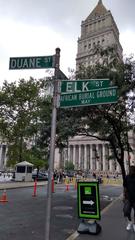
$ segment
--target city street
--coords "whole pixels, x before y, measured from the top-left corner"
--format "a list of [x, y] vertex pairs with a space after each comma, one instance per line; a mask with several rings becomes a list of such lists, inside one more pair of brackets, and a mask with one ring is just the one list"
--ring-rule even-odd
[[[0, 223], [1, 221], [0, 230], [0, 239], [3, 240], [11, 239], [18, 240], [36, 240], [45, 240], [44, 236], [45, 228], [46, 201], [46, 200], [46, 192], [47, 186], [38, 186], [37, 193], [37, 197], [32, 197], [33, 191], [33, 187], [13, 189], [7, 190], [8, 203], [0, 203]], [[77, 200], [76, 191], [73, 186], [70, 186], [69, 191], [66, 191], [65, 185], [61, 184], [55, 186], [55, 193], [53, 193], [52, 205], [51, 228], [51, 235], [50, 240], [66, 240], [70, 235], [76, 231], [80, 222], [77, 215]], [[101, 210], [107, 206], [111, 202], [119, 196], [122, 192], [122, 188], [118, 186], [106, 186], [100, 185], [100, 196]], [[0, 195], [2, 195], [2, 189]]]

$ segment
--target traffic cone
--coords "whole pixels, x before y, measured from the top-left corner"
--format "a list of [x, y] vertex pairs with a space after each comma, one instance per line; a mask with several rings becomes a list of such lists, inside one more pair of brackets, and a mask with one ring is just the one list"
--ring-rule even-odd
[[64, 191], [69, 191], [69, 184], [66, 184], [66, 190]]
[[4, 202], [2, 203], [8, 202], [7, 197], [6, 190], [4, 190], [2, 196], [0, 200], [0, 202]]
[[37, 180], [36, 178], [34, 184], [34, 188], [33, 195], [31, 196], [36, 197], [37, 193]]

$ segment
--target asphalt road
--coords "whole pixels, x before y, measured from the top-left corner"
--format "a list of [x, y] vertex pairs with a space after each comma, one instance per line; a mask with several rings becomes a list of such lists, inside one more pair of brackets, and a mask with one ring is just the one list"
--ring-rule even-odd
[[[8, 203], [0, 203], [0, 240], [8, 240], [12, 239], [17, 240], [45, 240], [44, 234], [45, 230], [45, 225], [46, 201], [46, 186], [38, 187], [36, 197], [32, 197], [33, 192], [33, 188], [23, 188], [7, 190]], [[52, 197], [52, 210], [51, 223], [50, 240], [65, 240], [75, 231], [76, 231], [80, 222], [77, 215], [77, 202], [76, 191], [74, 187], [70, 187], [69, 192], [65, 191], [65, 186], [60, 184], [55, 187], [55, 192]], [[100, 204], [102, 209], [109, 204], [112, 200], [116, 198], [120, 195], [122, 191], [122, 187], [116, 187], [104, 186], [100, 185]], [[2, 195], [2, 191], [0, 191], [0, 195]]]

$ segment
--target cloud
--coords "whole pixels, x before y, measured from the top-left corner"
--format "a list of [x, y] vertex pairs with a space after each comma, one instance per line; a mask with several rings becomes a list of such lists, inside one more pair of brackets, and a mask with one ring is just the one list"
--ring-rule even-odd
[[[0, 83], [5, 79], [9, 80], [13, 79], [17, 80], [19, 78], [31, 76], [40, 77], [44, 76], [44, 70], [10, 71], [8, 69], [9, 61], [9, 57], [18, 56], [31, 56], [50, 55], [54, 53], [56, 47], [61, 47], [61, 69], [66, 73], [68, 67], [75, 68], [75, 61], [77, 50], [77, 40], [81, 32], [81, 21], [86, 19], [86, 18], [97, 4], [98, 0], [57, 0], [9, 0], [11, 1], [0, 0], [0, 27], [1, 31], [0, 46]], [[135, 0], [126, 0], [102, 0], [107, 9], [111, 11], [118, 26], [120, 33], [120, 40], [124, 50], [124, 53], [128, 53], [135, 52], [134, 46], [135, 38], [135, 29], [134, 25], [135, 19], [134, 11], [135, 7]]]
[[127, 56], [132, 55], [130, 54], [135, 54], [135, 32], [134, 32], [131, 30], [127, 30], [122, 32], [121, 32], [120, 36], [120, 40], [123, 48], [123, 53]]
[[[8, 71], [9, 64], [9, 57], [34, 56], [41, 56], [54, 55], [56, 47], [61, 47], [61, 69], [69, 69], [67, 68], [75, 66], [75, 60], [76, 50], [74, 46], [77, 42], [74, 40], [66, 37], [60, 33], [53, 31], [46, 26], [35, 26], [18, 22], [10, 21], [8, 20], [0, 22], [1, 35], [0, 44], [1, 54], [4, 56], [0, 60], [0, 65], [2, 66], [3, 72], [0, 76], [0, 80], [4, 79], [8, 79], [8, 81], [13, 80], [15, 76], [18, 78], [25, 78], [33, 75], [37, 77], [44, 77], [44, 70], [34, 70], [34, 73], [32, 70]], [[7, 27], [10, 25], [10, 28]]]

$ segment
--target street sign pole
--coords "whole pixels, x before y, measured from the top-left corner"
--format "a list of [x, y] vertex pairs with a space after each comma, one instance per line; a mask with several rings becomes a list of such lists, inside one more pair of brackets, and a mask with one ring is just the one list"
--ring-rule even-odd
[[56, 48], [55, 61], [55, 75], [54, 84], [53, 101], [52, 117], [51, 126], [51, 133], [50, 150], [49, 168], [48, 177], [47, 195], [46, 211], [46, 215], [45, 230], [45, 240], [49, 240], [50, 232], [51, 213], [52, 192], [51, 185], [53, 175], [54, 165], [54, 161], [55, 145], [56, 127], [57, 108], [57, 103], [58, 85], [59, 68], [60, 56], [60, 49], [58, 48]]

